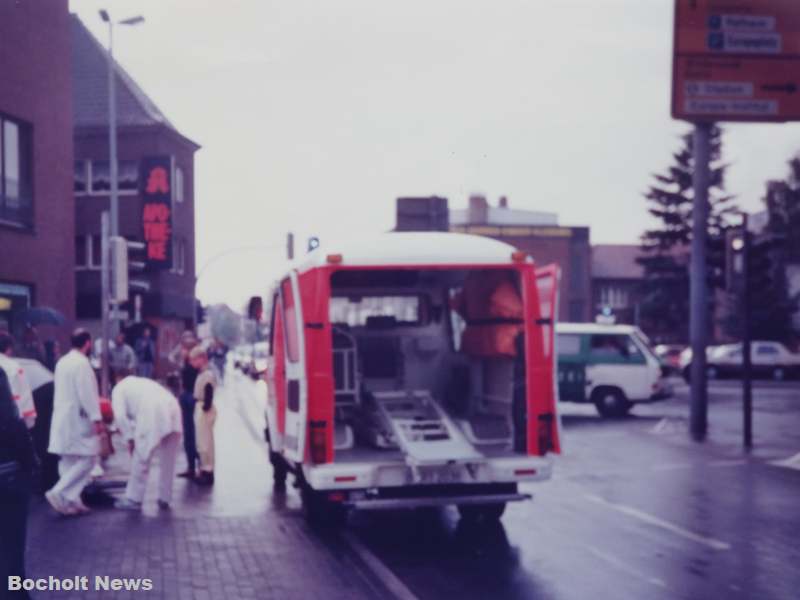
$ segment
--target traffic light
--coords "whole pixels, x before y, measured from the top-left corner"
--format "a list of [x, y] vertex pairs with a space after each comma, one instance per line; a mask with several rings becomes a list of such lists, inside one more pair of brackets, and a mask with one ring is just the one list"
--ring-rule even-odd
[[128, 286], [133, 290], [141, 292], [149, 291], [150, 287], [150, 282], [141, 277], [147, 269], [146, 254], [146, 244], [143, 242], [127, 240], [128, 259], [127, 263], [129, 274]]
[[110, 298], [112, 302], [119, 304], [128, 300], [128, 253], [127, 240], [120, 236], [113, 236], [109, 238], [110, 270]]
[[725, 233], [725, 289], [729, 292], [733, 293], [740, 291], [744, 274], [744, 260], [745, 232], [741, 227], [728, 229]]

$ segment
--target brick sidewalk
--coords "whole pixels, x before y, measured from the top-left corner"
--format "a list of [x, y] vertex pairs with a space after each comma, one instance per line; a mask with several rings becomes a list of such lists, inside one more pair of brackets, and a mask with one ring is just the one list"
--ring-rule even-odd
[[91, 515], [69, 519], [55, 514], [41, 499], [34, 500], [31, 510], [28, 544], [28, 577], [64, 577], [106, 575], [113, 577], [151, 578], [154, 586], [152, 592], [36, 592], [33, 598], [156, 598], [168, 600], [274, 599], [313, 598], [340, 599], [387, 598], [386, 592], [359, 559], [337, 535], [324, 536], [311, 530], [303, 520], [296, 491], [291, 489], [284, 495], [272, 491], [270, 470], [262, 442], [256, 437], [257, 427], [246, 426], [245, 415], [252, 414], [254, 407], [242, 405], [248, 400], [229, 390], [220, 398], [217, 431], [218, 459], [217, 482], [213, 489], [200, 488], [182, 480], [176, 480], [174, 509], [158, 513], [151, 490], [146, 499], [144, 514], [98, 508]]

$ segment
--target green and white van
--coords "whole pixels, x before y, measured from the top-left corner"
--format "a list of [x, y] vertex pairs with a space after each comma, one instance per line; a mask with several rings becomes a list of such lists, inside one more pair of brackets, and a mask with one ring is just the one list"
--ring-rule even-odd
[[661, 363], [650, 347], [646, 337], [637, 327], [626, 325], [612, 325], [588, 323], [558, 323], [556, 327], [557, 336], [556, 347], [558, 358], [558, 388], [560, 401], [579, 402], [593, 402], [603, 417], [620, 417], [626, 415], [635, 403], [649, 402], [669, 398], [671, 390], [662, 377]]

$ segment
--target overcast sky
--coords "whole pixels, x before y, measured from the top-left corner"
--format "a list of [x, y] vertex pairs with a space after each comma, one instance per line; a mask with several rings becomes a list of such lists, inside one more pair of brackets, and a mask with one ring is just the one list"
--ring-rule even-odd
[[[451, 207], [464, 207], [469, 193], [485, 193], [492, 203], [505, 194], [513, 207], [557, 212], [562, 225], [589, 225], [594, 243], [635, 243], [648, 221], [643, 195], [654, 172], [664, 170], [688, 125], [669, 116], [673, 0], [314, 0], [70, 0], [70, 7], [105, 45], [108, 36], [96, 10], [107, 7], [115, 18], [144, 14], [144, 25], [115, 28], [115, 56], [180, 131], [203, 146], [196, 156], [197, 268], [202, 270], [197, 293], [204, 302], [225, 301], [240, 309], [249, 293], [263, 293], [284, 266], [285, 232], [295, 231], [301, 251], [309, 234], [328, 240], [392, 228], [396, 196], [437, 194], [449, 198]], [[800, 149], [800, 125], [730, 125], [725, 130], [725, 157], [731, 164], [727, 186], [747, 209], [758, 209], [766, 180], [786, 175], [786, 161]], [[245, 247], [209, 264], [223, 251]]]

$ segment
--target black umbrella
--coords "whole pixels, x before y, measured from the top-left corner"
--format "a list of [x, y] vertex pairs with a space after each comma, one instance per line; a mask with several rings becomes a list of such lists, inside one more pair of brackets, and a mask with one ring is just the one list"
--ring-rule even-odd
[[40, 325], [52, 325], [59, 326], [67, 322], [64, 315], [54, 308], [48, 307], [33, 307], [21, 311], [15, 316], [26, 323], [33, 326]]

